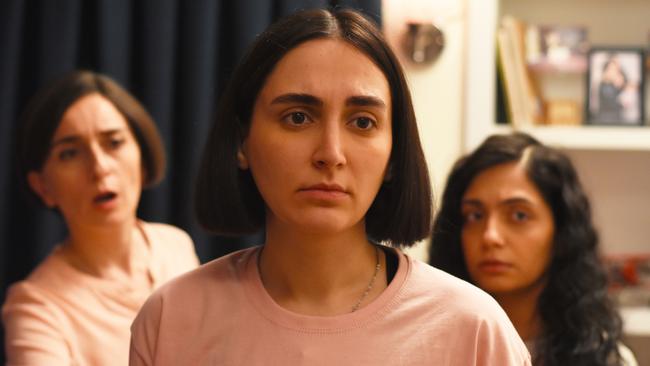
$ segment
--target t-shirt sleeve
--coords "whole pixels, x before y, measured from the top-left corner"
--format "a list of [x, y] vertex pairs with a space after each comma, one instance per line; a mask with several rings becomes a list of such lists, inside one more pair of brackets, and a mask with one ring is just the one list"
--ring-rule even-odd
[[41, 289], [26, 283], [18, 283], [11, 287], [2, 310], [2, 316], [5, 332], [6, 365], [71, 365], [69, 346], [60, 330], [61, 326], [57, 318], [55, 309]]
[[140, 310], [131, 326], [131, 337], [129, 357], [129, 366], [154, 365], [156, 351], [158, 344], [158, 336], [162, 307], [162, 298], [159, 292], [155, 292], [145, 303]]

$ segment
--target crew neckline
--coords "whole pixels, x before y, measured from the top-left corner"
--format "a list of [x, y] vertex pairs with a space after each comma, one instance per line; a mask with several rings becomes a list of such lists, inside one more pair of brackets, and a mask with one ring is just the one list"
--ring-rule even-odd
[[243, 260], [239, 262], [238, 272], [242, 281], [249, 300], [258, 312], [269, 321], [285, 328], [307, 333], [341, 333], [361, 327], [381, 317], [395, 307], [401, 300], [400, 294], [403, 290], [411, 270], [410, 258], [403, 253], [392, 248], [387, 249], [393, 250], [399, 259], [398, 268], [393, 279], [379, 296], [370, 303], [354, 312], [331, 316], [318, 316], [299, 314], [286, 309], [277, 304], [264, 288], [256, 262], [262, 247], [258, 247], [251, 250]]
[[[123, 283], [92, 275], [80, 270], [76, 268], [67, 261], [62, 251], [63, 250], [62, 243], [56, 245], [53, 251], [53, 255], [61, 262], [66, 271], [81, 279], [81, 280], [90, 284], [111, 284], [111, 287], [118, 287], [120, 291], [141, 291], [129, 285], [129, 283]], [[159, 279], [159, 274], [153, 270], [155, 258], [154, 250], [153, 246], [152, 235], [146, 222], [138, 219], [135, 225], [142, 234], [149, 251], [149, 256], [146, 263], [147, 271], [152, 281], [152, 289], [155, 289]]]

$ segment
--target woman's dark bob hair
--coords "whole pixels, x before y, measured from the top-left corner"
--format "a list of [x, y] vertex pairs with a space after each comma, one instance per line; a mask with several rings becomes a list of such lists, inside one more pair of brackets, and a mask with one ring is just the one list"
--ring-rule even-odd
[[34, 171], [40, 171], [49, 155], [52, 138], [61, 121], [63, 116], [70, 106], [83, 97], [95, 93], [99, 94], [111, 102], [116, 109], [125, 117], [129, 126], [135, 137], [140, 149], [144, 174], [143, 179], [143, 187], [149, 187], [156, 184], [163, 178], [165, 171], [165, 154], [163, 144], [158, 131], [152, 118], [142, 105], [130, 94], [109, 77], [89, 71], [81, 71], [72, 72], [53, 82], [38, 92], [29, 102], [22, 118], [22, 123], [18, 131], [17, 150], [18, 168], [23, 187], [27, 192], [31, 192], [26, 179], [29, 172]]
[[368, 57], [380, 68], [387, 79], [391, 90], [393, 147], [389, 162], [391, 180], [383, 185], [366, 215], [366, 232], [371, 239], [398, 246], [408, 246], [430, 235], [432, 212], [431, 188], [427, 169], [420, 143], [411, 97], [401, 67], [376, 25], [356, 11], [345, 9], [324, 10], [318, 9], [297, 12], [279, 21], [259, 35], [238, 66], [220, 101], [215, 122], [209, 134], [199, 172], [195, 200], [198, 220], [206, 229], [219, 234], [236, 235], [258, 232], [264, 226], [266, 208], [249, 171], [239, 170], [236, 155], [249, 130], [253, 105], [268, 76], [282, 57], [292, 49], [307, 41], [326, 38], [347, 42]]
[[525, 133], [515, 133], [510, 135], [495, 135], [488, 138], [473, 152], [457, 161], [447, 181], [440, 211], [435, 219], [429, 260], [432, 265], [467, 281], [472, 282], [467, 270], [461, 245], [461, 233], [463, 225], [461, 202], [467, 188], [478, 174], [497, 165], [515, 162], [522, 162], [530, 179], [551, 209], [555, 226], [552, 259], [546, 271], [547, 283], [539, 297], [537, 307], [542, 323], [542, 334], [536, 341], [535, 364], [547, 366], [562, 365], [619, 365], [618, 343], [621, 337], [621, 320], [607, 296], [607, 276], [597, 254], [597, 235], [592, 222], [590, 204], [570, 159], [562, 153], [546, 146]]

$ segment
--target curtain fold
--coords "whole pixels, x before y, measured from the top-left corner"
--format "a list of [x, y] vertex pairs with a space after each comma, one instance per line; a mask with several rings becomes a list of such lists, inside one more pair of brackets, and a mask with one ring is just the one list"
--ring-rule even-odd
[[[193, 187], [200, 156], [218, 96], [236, 64], [253, 39], [277, 18], [299, 9], [319, 7], [344, 6], [360, 9], [380, 22], [381, 0], [353, 1], [299, 0], [188, 0], [2, 0], [0, 5], [0, 176], [0, 301], [4, 302], [6, 288], [13, 282], [24, 278], [50, 251], [54, 245], [65, 237], [65, 227], [61, 218], [30, 201], [20, 189], [14, 159], [14, 139], [21, 114], [29, 98], [46, 83], [74, 69], [91, 69], [111, 76], [138, 98], [152, 115], [162, 134], [168, 159], [167, 175], [159, 186], [143, 192], [138, 214], [143, 219], [174, 224], [188, 231], [194, 240], [199, 258], [204, 262], [241, 248], [262, 242], [262, 234], [241, 238], [226, 238], [210, 235], [198, 227], [193, 212]], [[0, 363], [4, 363], [4, 353], [0, 350]]]

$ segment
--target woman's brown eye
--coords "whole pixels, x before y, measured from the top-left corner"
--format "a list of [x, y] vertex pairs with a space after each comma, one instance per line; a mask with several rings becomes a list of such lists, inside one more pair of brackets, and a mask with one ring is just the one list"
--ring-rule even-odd
[[369, 118], [361, 117], [356, 119], [356, 126], [362, 129], [367, 129], [372, 126], [372, 122]]
[[513, 215], [515, 220], [518, 221], [524, 221], [528, 219], [528, 215], [524, 212], [520, 211], [516, 211]]
[[305, 114], [298, 112], [296, 112], [291, 114], [291, 122], [298, 125], [302, 124], [306, 121], [306, 117]]
[[482, 215], [478, 212], [471, 212], [464, 215], [463, 216], [465, 222], [475, 222], [481, 219]]
[[124, 143], [124, 139], [120, 139], [114, 138], [116, 139], [111, 139], [109, 143], [111, 148], [116, 149], [118, 148]]
[[58, 155], [60, 160], [65, 161], [65, 160], [69, 160], [75, 157], [77, 153], [78, 152], [74, 149], [63, 149]]

